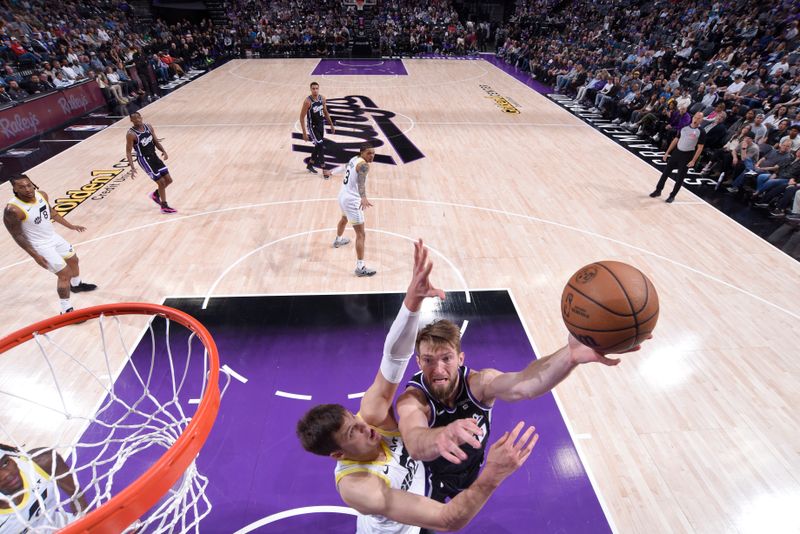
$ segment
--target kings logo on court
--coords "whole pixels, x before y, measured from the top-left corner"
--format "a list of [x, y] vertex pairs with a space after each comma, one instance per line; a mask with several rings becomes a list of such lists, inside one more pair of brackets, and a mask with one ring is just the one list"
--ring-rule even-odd
[[[391, 154], [380, 153], [379, 147], [385, 144], [384, 139], [390, 144], [403, 165], [426, 157], [393, 121], [396, 116], [393, 112], [381, 109], [368, 97], [361, 95], [351, 95], [338, 98], [326, 99], [328, 110], [335, 124], [335, 140], [329, 140], [325, 147], [325, 159], [327, 164], [342, 165], [359, 154], [359, 147], [365, 142], [369, 142], [376, 149], [375, 162], [392, 165], [399, 164]], [[292, 148], [296, 152], [311, 154], [313, 149], [310, 144], [293, 144]], [[291, 136], [302, 143], [302, 133], [294, 132]]]

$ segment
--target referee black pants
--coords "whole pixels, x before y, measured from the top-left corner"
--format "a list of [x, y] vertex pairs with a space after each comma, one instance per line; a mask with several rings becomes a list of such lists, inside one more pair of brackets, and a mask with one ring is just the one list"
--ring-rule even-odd
[[669, 196], [675, 196], [682, 186], [688, 171], [687, 164], [691, 161], [694, 151], [682, 151], [675, 149], [667, 160], [667, 164], [657, 184], [656, 189], [659, 193], [663, 190], [668, 177], [671, 175], [672, 171], [677, 169], [677, 174], [674, 178], [675, 184]]

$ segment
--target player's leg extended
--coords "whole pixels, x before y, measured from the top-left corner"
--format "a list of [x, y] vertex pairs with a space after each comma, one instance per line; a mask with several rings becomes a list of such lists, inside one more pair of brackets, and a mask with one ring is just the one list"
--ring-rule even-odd
[[56, 273], [57, 279], [57, 292], [60, 300], [62, 313], [70, 310], [72, 307], [70, 303], [70, 281], [72, 274], [72, 268], [68, 265], [66, 265]]
[[359, 262], [363, 262], [364, 258], [365, 248], [365, 223], [352, 225], [356, 235], [356, 242], [355, 244], [357, 259]]
[[346, 245], [351, 241], [347, 238], [343, 237], [343, 234], [347, 224], [348, 220], [346, 215], [342, 215], [342, 216], [337, 224], [337, 235], [333, 244], [334, 248], [337, 248]]
[[341, 238], [346, 228], [347, 223], [348, 221], [346, 215], [342, 215], [337, 225], [337, 238]]

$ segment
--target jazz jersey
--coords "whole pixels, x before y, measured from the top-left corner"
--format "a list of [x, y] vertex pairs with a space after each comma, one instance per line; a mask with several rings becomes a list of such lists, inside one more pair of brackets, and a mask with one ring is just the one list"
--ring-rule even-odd
[[[24, 496], [21, 502], [13, 508], [0, 508], [0, 534], [19, 534], [33, 527], [32, 531], [38, 531], [36, 527], [64, 527], [73, 519], [73, 515], [62, 511], [58, 508], [59, 494], [55, 482], [51, 476], [29, 458], [8, 456], [10, 460], [16, 463], [22, 480]], [[0, 496], [0, 503], [4, 507], [9, 506], [9, 501]]]
[[23, 201], [15, 196], [7, 203], [15, 206], [21, 210], [25, 216], [21, 223], [21, 227], [23, 234], [31, 245], [35, 247], [49, 245], [54, 239], [56, 235], [52, 224], [50, 207], [48, 202], [39, 191], [35, 191], [35, 198], [33, 202], [29, 203]]
[[[354, 473], [369, 472], [382, 479], [388, 487], [410, 492], [419, 495], [425, 495], [425, 471], [422, 462], [412, 459], [405, 447], [399, 432], [389, 432], [375, 428], [382, 438], [381, 445], [386, 461], [364, 462], [359, 462], [344, 460], [338, 461], [335, 470], [335, 477], [337, 486], [343, 477]], [[419, 527], [401, 524], [380, 515], [366, 515], [358, 514], [356, 534], [416, 534], [420, 531]]]
[[365, 160], [359, 156], [354, 156], [347, 164], [344, 175], [342, 188], [339, 194], [340, 199], [344, 195], [352, 196], [360, 198], [357, 180], [357, 167]]

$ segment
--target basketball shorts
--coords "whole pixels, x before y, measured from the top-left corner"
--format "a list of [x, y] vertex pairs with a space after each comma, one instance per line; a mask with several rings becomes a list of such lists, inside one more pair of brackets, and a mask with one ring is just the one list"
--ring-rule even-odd
[[309, 136], [309, 140], [315, 144], [319, 144], [324, 142], [324, 135], [325, 131], [324, 129], [324, 125], [319, 123], [317, 124], [311, 123], [307, 123], [308, 130]]
[[66, 260], [75, 255], [72, 245], [63, 238], [57, 234], [54, 234], [52, 239], [48, 242], [35, 244], [31, 243], [34, 250], [47, 260], [49, 270], [54, 273], [57, 273], [66, 267]]
[[169, 173], [167, 166], [163, 162], [157, 155], [153, 154], [154, 155], [146, 155], [138, 158], [139, 164], [152, 180], [156, 181], [165, 175]]
[[439, 502], [445, 503], [447, 499], [452, 499], [462, 491], [470, 486], [477, 478], [480, 472], [481, 462], [475, 462], [472, 466], [468, 467], [466, 471], [459, 473], [436, 474], [431, 472], [428, 473], [429, 491], [430, 498]]
[[347, 218], [349, 223], [354, 225], [363, 224], [365, 221], [364, 212], [360, 207], [361, 201], [361, 197], [350, 195], [341, 195], [338, 199], [341, 211]]

